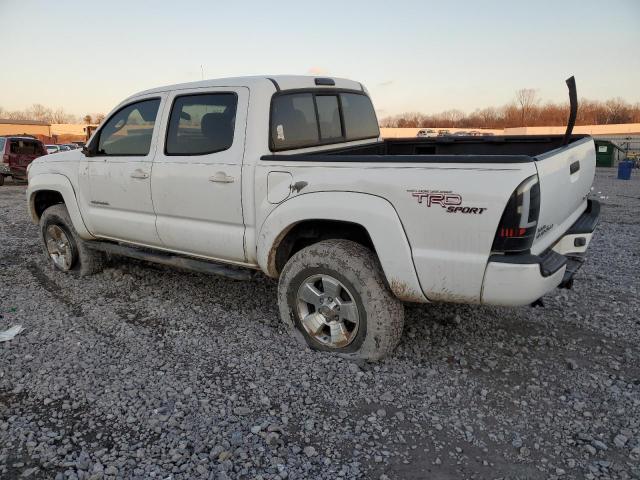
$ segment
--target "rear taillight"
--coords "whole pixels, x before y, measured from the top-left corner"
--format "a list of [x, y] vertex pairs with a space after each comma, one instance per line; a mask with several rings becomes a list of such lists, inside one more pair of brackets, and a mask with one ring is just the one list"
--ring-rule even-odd
[[3, 160], [4, 162], [8, 162], [10, 157], [9, 156], [8, 154], [3, 154]]
[[535, 236], [540, 207], [540, 188], [537, 174], [524, 180], [516, 189], [511, 196], [506, 206], [502, 216], [493, 242], [492, 251], [498, 252], [511, 253], [521, 252], [529, 250], [533, 242]]

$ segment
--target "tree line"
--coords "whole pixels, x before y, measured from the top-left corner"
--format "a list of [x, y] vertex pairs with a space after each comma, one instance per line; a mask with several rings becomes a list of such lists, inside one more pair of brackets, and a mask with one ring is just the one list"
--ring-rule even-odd
[[[488, 107], [468, 113], [453, 109], [433, 114], [426, 114], [418, 112], [409, 112], [380, 119], [380, 127], [416, 128], [421, 127], [476, 128], [501, 129], [509, 127], [534, 126], [561, 126], [566, 124], [569, 114], [569, 102], [557, 103], [550, 102], [542, 103], [534, 89], [521, 89], [516, 92], [514, 100], [500, 107]], [[590, 125], [640, 123], [640, 103], [630, 104], [619, 97], [603, 101], [580, 99], [576, 125]], [[63, 108], [52, 109], [41, 104], [34, 104], [25, 110], [7, 111], [0, 106], [0, 119], [38, 121], [50, 123], [101, 123], [105, 117], [104, 113], [88, 114], [81, 117], [67, 113]]]
[[45, 106], [41, 104], [34, 104], [24, 110], [6, 111], [0, 105], [0, 118], [4, 119], [20, 121], [37, 121], [49, 123], [81, 123], [90, 124], [95, 123], [100, 124], [104, 119], [105, 115], [101, 113], [93, 114], [95, 115], [87, 114], [83, 116], [79, 116], [68, 113], [61, 107], [54, 109]]
[[[466, 113], [456, 109], [447, 110], [436, 114], [426, 114], [418, 112], [410, 112], [384, 118], [380, 122], [381, 127], [415, 128], [430, 127], [475, 128], [501, 129], [511, 127], [534, 126], [565, 126], [569, 116], [569, 103], [542, 102], [534, 89], [521, 89], [516, 92], [515, 99], [509, 103], [500, 107], [490, 107], [478, 109], [471, 113]], [[630, 104], [619, 97], [603, 101], [580, 99], [576, 125], [590, 125], [640, 123], [640, 103]]]

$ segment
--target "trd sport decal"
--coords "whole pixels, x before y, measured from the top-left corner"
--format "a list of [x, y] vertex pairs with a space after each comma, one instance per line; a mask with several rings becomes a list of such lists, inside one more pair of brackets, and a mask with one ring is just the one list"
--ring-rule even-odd
[[449, 213], [481, 214], [488, 208], [480, 207], [462, 206], [463, 200], [461, 195], [448, 191], [426, 190], [406, 190], [415, 198], [417, 198], [417, 202], [428, 207], [435, 205], [441, 206], [443, 208]]

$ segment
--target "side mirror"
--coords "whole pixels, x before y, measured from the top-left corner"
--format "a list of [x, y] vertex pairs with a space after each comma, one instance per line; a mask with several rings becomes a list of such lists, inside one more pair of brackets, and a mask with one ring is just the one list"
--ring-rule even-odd
[[82, 153], [87, 157], [92, 157], [93, 155], [91, 151], [86, 144], [82, 148]]

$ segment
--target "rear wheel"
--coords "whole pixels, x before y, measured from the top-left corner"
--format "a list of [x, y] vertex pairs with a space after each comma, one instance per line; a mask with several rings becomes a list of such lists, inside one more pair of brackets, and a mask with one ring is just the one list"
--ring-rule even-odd
[[0, 186], [4, 185], [4, 181], [5, 177], [4, 175], [0, 175]]
[[297, 336], [313, 349], [336, 353], [348, 358], [377, 361], [392, 352], [401, 338], [404, 316], [402, 303], [393, 296], [386, 284], [382, 270], [376, 257], [370, 250], [355, 242], [344, 240], [326, 240], [310, 246], [296, 253], [286, 264], [280, 277], [278, 292], [279, 305], [282, 318]]
[[84, 276], [96, 273], [102, 270], [104, 259], [104, 254], [87, 248], [87, 243], [80, 238], [74, 228], [65, 205], [57, 204], [47, 208], [42, 215], [40, 221], [40, 231], [45, 253], [50, 260], [53, 267], [57, 270]]

